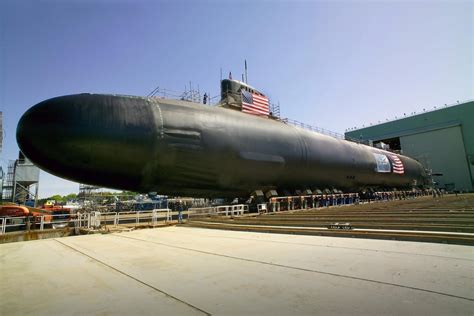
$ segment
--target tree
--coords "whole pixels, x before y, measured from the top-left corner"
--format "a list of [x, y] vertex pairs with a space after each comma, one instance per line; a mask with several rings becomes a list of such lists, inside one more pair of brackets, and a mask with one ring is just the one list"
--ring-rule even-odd
[[77, 194], [73, 193], [69, 194], [63, 197], [63, 200], [67, 202], [67, 201], [76, 199], [77, 198]]
[[54, 195], [46, 199], [49, 200], [55, 200], [57, 202], [61, 202], [63, 201], [63, 197], [59, 195]]

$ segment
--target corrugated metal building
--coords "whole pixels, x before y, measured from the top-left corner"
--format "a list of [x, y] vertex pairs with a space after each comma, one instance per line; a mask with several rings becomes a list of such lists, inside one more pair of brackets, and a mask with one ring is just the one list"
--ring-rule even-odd
[[381, 142], [391, 145], [389, 149], [398, 150], [403, 154], [417, 159], [428, 169], [432, 170], [434, 174], [443, 174], [434, 176], [434, 180], [438, 183], [438, 187], [453, 190], [474, 191], [474, 100], [450, 106], [443, 107], [435, 110], [364, 128], [349, 131], [345, 133], [345, 137], [365, 141], [371, 141], [375, 144]]

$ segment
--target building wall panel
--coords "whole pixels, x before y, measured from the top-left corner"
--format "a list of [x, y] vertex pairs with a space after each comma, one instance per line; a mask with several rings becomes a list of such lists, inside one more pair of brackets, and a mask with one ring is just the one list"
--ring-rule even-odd
[[432, 169], [434, 173], [441, 173], [444, 175], [434, 177], [434, 180], [439, 183], [440, 188], [456, 189], [460, 190], [469, 191], [473, 189], [471, 179], [465, 147], [462, 132], [460, 125], [447, 128], [434, 130], [400, 137], [401, 148], [404, 154], [417, 159], [428, 169]]

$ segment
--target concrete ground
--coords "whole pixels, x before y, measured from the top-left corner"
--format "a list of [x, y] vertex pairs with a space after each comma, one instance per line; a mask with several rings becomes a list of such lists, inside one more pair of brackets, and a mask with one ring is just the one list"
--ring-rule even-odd
[[151, 314], [290, 315], [383, 315], [387, 314], [416, 315], [474, 315], [474, 247], [465, 246], [393, 241], [240, 232], [179, 227], [169, 227], [103, 235], [92, 235], [13, 243], [0, 245], [0, 315], [30, 314], [39, 315], [91, 314], [110, 315]]

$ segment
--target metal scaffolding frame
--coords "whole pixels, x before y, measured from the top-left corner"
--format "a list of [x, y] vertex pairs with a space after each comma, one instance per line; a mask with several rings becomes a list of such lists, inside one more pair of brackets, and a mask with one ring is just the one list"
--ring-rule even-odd
[[38, 199], [39, 179], [39, 168], [32, 163], [20, 152], [19, 159], [10, 161], [8, 165], [7, 172], [3, 180], [2, 191], [2, 201], [16, 203], [35, 207]]

